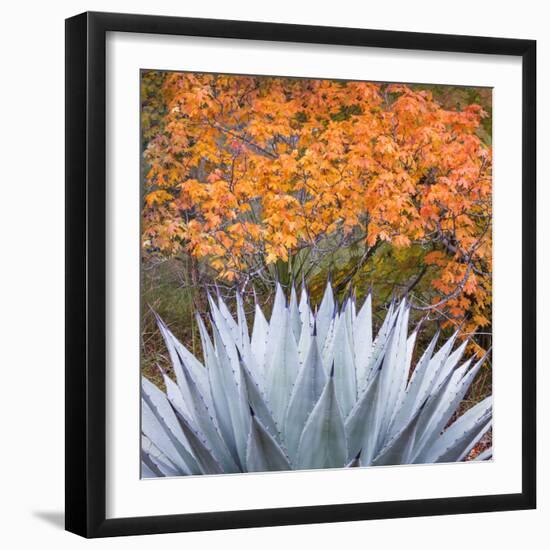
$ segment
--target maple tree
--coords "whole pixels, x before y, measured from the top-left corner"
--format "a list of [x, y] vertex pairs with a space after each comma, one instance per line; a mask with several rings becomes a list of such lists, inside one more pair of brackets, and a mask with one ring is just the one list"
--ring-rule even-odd
[[[284, 267], [293, 277], [314, 275], [328, 254], [354, 249], [354, 258], [339, 270], [337, 283], [342, 290], [353, 287], [384, 249], [415, 255], [415, 270], [401, 292], [411, 294], [416, 310], [437, 311], [452, 321], [467, 318], [467, 330], [490, 325], [491, 293], [492, 149], [480, 138], [485, 111], [474, 103], [459, 109], [444, 108], [429, 91], [398, 84], [167, 72], [155, 95], [154, 120], [146, 135], [142, 249], [169, 257], [183, 252], [207, 264], [219, 280], [242, 287], [259, 282], [267, 285]], [[427, 303], [414, 293], [421, 280], [428, 280], [432, 291]]]

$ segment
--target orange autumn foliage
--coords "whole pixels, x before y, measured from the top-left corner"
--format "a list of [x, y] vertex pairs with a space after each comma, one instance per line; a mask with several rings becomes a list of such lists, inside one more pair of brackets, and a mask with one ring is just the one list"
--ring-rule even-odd
[[300, 249], [315, 248], [332, 235], [339, 235], [343, 243], [350, 234], [368, 250], [384, 241], [402, 250], [418, 244], [427, 250], [424, 262], [435, 274], [432, 281], [434, 292], [433, 304], [456, 319], [468, 312], [472, 328], [489, 323], [491, 295], [491, 151], [476, 133], [485, 114], [477, 104], [458, 111], [443, 109], [427, 91], [418, 91], [404, 85], [287, 78], [234, 76], [191, 73], [169, 73], [161, 90], [166, 107], [162, 130], [149, 141], [145, 154], [148, 168], [144, 206], [143, 246], [171, 255], [183, 250], [207, 263], [226, 281], [237, 282], [278, 261], [288, 262]]

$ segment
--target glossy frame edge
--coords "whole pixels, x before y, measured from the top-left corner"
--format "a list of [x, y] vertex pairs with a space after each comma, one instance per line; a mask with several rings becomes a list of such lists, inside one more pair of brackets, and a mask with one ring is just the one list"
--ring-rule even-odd
[[[479, 37], [219, 20], [88, 12], [66, 19], [65, 81], [66, 291], [65, 429], [66, 433], [65, 526], [67, 530], [88, 538], [115, 536], [394, 518], [529, 509], [536, 508], [536, 126], [536, 41]], [[424, 50], [521, 56], [523, 62], [522, 185], [523, 242], [522, 247], [523, 276], [522, 297], [522, 493], [513, 494], [301, 507], [106, 519], [105, 459], [106, 455], [105, 432], [106, 379], [105, 372], [105, 220], [105, 38], [108, 31], [199, 36]]]

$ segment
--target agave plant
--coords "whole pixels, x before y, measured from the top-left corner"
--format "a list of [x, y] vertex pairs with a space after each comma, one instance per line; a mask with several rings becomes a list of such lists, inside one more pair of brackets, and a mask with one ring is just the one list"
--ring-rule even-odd
[[[288, 303], [282, 288], [278, 285], [270, 322], [256, 304], [251, 335], [248, 328], [241, 294], [236, 294], [236, 320], [222, 298], [209, 297], [211, 333], [198, 315], [204, 364], [183, 346], [158, 316], [157, 321], [172, 361], [176, 382], [162, 371], [166, 392], [142, 378], [142, 475], [152, 477], [323, 468], [330, 468], [462, 461], [492, 424], [492, 397], [488, 397], [454, 420], [456, 411], [483, 362], [470, 358], [461, 363], [468, 342], [455, 346], [457, 332], [437, 350], [437, 333], [410, 372], [418, 328], [408, 334], [410, 305], [406, 300], [391, 304], [374, 340], [370, 295], [359, 310], [351, 297], [339, 307], [328, 283], [320, 306], [314, 314], [304, 288], [299, 301], [293, 288]], [[487, 459], [492, 455], [489, 449], [478, 458]]]

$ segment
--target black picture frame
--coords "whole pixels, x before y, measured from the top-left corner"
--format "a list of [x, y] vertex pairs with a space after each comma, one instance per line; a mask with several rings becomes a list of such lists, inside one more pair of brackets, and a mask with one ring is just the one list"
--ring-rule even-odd
[[[85, 13], [66, 19], [66, 529], [83, 537], [99, 537], [298, 524], [528, 509], [536, 507], [536, 209], [536, 41], [525, 40], [279, 24], [106, 13]], [[522, 308], [522, 491], [514, 494], [301, 507], [106, 519], [106, 440], [106, 360], [106, 204], [105, 145], [106, 35], [110, 31], [243, 39], [469, 53], [493, 54], [521, 57], [523, 70], [522, 171]]]

